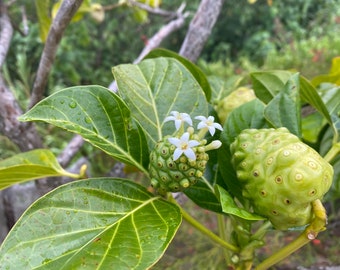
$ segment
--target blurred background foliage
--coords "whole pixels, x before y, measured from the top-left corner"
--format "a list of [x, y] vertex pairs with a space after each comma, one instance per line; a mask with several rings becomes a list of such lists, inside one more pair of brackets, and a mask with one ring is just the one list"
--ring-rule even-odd
[[[297, 69], [310, 79], [317, 74], [328, 72], [332, 58], [340, 54], [340, 0], [293, 0], [277, 1], [259, 0], [252, 4], [245, 0], [229, 0], [224, 3], [223, 9], [211, 36], [198, 62], [209, 73], [221, 76], [229, 76], [236, 73], [245, 73], [255, 69]], [[132, 62], [138, 55], [148, 40], [168, 20], [156, 15], [150, 15], [141, 23], [133, 9], [124, 7], [105, 10], [105, 19], [101, 22], [96, 22], [89, 14], [69, 26], [61, 43], [49, 83], [50, 91], [73, 85], [84, 84], [92, 84], [109, 85], [112, 79], [111, 67], [118, 64]], [[34, 1], [18, 0], [10, 8], [10, 15], [15, 24], [16, 30], [7, 59], [7, 68], [13, 82], [24, 88], [23, 99], [28, 96], [43, 46], [39, 36], [39, 26]], [[162, 46], [171, 50], [178, 51], [186, 33], [190, 18], [185, 27], [170, 36], [163, 42]], [[177, 0], [163, 0], [161, 4], [162, 9], [175, 11], [183, 1]], [[194, 0], [188, 2], [186, 8], [193, 15], [200, 1]], [[107, 7], [119, 1], [97, 0], [103, 7]], [[27, 17], [27, 26], [23, 22], [23, 10]]]
[[[255, 1], [245, 0], [229, 0], [224, 2], [222, 11], [200, 58], [198, 64], [206, 74], [221, 77], [227, 84], [235, 82], [232, 78], [241, 75], [247, 77], [250, 71], [272, 69], [290, 69], [297, 70], [310, 79], [319, 74], [328, 74], [333, 58], [340, 55], [340, 0], [259, 0]], [[53, 69], [50, 75], [46, 95], [69, 86], [90, 84], [109, 85], [113, 79], [111, 67], [123, 63], [130, 63], [134, 61], [148, 41], [170, 19], [151, 14], [139, 16], [136, 9], [119, 4], [125, 1], [101, 0], [85, 0], [84, 4], [99, 3], [105, 11], [105, 18], [99, 22], [89, 13], [69, 25], [59, 47]], [[15, 31], [4, 69], [4, 75], [9, 86], [14, 91], [24, 111], [26, 110], [35, 75], [44, 44], [41, 39], [39, 29], [39, 19], [36, 7], [36, 2], [43, 3], [52, 13], [52, 8], [58, 1], [38, 0], [32, 1], [18, 0], [8, 8]], [[191, 20], [201, 0], [191, 0], [186, 5], [186, 11], [191, 11], [184, 27], [169, 36], [163, 41], [162, 46], [173, 51], [179, 51]], [[58, 130], [49, 130], [44, 127], [39, 131], [47, 133], [44, 137], [46, 146], [51, 148], [58, 155], [69, 139]], [[176, 11], [183, 0], [152, 1], [159, 4], [163, 10]], [[0, 140], [6, 146], [0, 156], [5, 157], [18, 150], [7, 141]], [[95, 150], [87, 145], [84, 147], [85, 155], [96, 159]], [[111, 166], [99, 166], [93, 173], [100, 175], [105, 169], [110, 170]]]

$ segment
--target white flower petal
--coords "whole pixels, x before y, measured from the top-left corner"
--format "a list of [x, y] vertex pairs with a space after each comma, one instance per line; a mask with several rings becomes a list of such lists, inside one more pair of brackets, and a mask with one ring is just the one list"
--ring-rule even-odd
[[197, 126], [197, 129], [200, 129], [208, 127], [206, 123], [207, 122], [202, 122], [204, 121], [200, 122]]
[[174, 121], [177, 119], [173, 116], [167, 116], [164, 120], [164, 122], [173, 121]]
[[173, 137], [169, 138], [168, 139], [169, 142], [177, 147], [181, 147], [181, 140], [177, 138]]
[[182, 121], [188, 123], [191, 127], [192, 125], [192, 120], [189, 114], [185, 113], [181, 113], [181, 115]]
[[207, 119], [207, 122], [209, 122], [213, 123], [214, 121], [214, 117], [213, 116], [209, 116]]
[[183, 153], [184, 151], [179, 148], [176, 148], [173, 155], [173, 159], [174, 161], [178, 159]]
[[182, 123], [182, 120], [181, 119], [176, 119], [175, 122], [176, 131], [177, 129], [178, 131]]
[[188, 143], [188, 147], [192, 148], [193, 147], [198, 146], [200, 143], [198, 141], [194, 140], [190, 140]]
[[208, 126], [209, 134], [210, 132], [211, 136], [213, 136], [215, 132], [215, 127], [213, 126]]
[[182, 152], [184, 152], [184, 153], [187, 157], [188, 158], [191, 160], [196, 160], [196, 156], [194, 151], [190, 148], [188, 148]]
[[223, 131], [223, 127], [218, 123], [214, 123], [214, 127], [222, 131]]
[[196, 116], [195, 119], [200, 120], [205, 122], [207, 119], [206, 117], [202, 116]]
[[182, 143], [185, 142], [187, 143], [189, 140], [190, 134], [187, 132], [183, 133], [183, 134], [180, 139], [180, 140]]
[[170, 121], [174, 121], [175, 123], [176, 130], [179, 130], [183, 123], [185, 122], [192, 126], [192, 121], [190, 115], [186, 113], [180, 113], [176, 111], [172, 111], [169, 113], [173, 115], [171, 116], [167, 116], [164, 120], [164, 122]]

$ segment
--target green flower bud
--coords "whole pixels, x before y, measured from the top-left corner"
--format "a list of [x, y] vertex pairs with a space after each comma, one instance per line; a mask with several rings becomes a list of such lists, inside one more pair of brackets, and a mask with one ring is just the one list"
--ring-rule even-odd
[[236, 139], [231, 145], [232, 161], [234, 167], [237, 173], [237, 177], [242, 187], [243, 196], [249, 200], [255, 212], [268, 218], [277, 229], [287, 229], [293, 227], [303, 226], [309, 224], [313, 217], [311, 202], [318, 199], [321, 199], [331, 186], [333, 177], [333, 167], [327, 162], [313, 149], [299, 140], [299, 138], [292, 134], [285, 128], [278, 129], [249, 129], [242, 131]]

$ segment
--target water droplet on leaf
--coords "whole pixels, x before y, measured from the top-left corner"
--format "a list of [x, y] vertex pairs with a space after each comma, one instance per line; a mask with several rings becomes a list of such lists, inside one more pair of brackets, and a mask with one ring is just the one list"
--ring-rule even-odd
[[77, 107], [77, 103], [75, 101], [71, 101], [69, 104], [69, 107], [72, 108], [76, 108]]

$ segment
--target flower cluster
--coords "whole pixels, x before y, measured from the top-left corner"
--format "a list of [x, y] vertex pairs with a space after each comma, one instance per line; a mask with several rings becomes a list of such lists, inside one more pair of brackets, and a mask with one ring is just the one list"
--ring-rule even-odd
[[[216, 149], [221, 146], [221, 142], [218, 140], [212, 141], [209, 145], [205, 145], [207, 141], [203, 139], [208, 131], [212, 137], [214, 135], [217, 129], [222, 131], [223, 130], [222, 126], [218, 123], [214, 123], [214, 117], [210, 116], [207, 118], [203, 116], [197, 116], [194, 118], [200, 121], [197, 126], [198, 131], [199, 130], [198, 134], [194, 134], [193, 122], [189, 114], [185, 113], [180, 113], [176, 111], [172, 111], [170, 116], [165, 118], [164, 122], [174, 121], [177, 132], [176, 133], [177, 136], [168, 138], [169, 142], [176, 147], [173, 156], [174, 161], [181, 157], [183, 153], [189, 160], [196, 160], [196, 156], [195, 154], [194, 147], [201, 146], [203, 145], [205, 151]], [[184, 125], [186, 122], [189, 126], [186, 132], [184, 132]]]
[[[204, 138], [207, 133], [214, 135], [217, 129], [222, 130], [221, 124], [214, 123], [214, 119], [211, 115], [207, 118], [203, 116], [198, 116], [194, 118], [199, 121], [197, 128], [198, 132], [196, 134], [192, 119], [188, 114], [172, 111], [170, 116], [165, 118], [165, 122], [174, 121], [176, 129], [175, 134], [165, 136], [158, 142], [150, 153], [150, 157], [149, 170], [151, 182], [151, 186], [156, 189], [158, 193], [164, 195], [168, 192], [179, 192], [184, 190], [197, 183], [203, 177], [209, 157], [206, 151], [219, 148], [222, 144], [218, 139], [208, 144]], [[186, 130], [184, 128], [185, 124], [188, 126]]]

